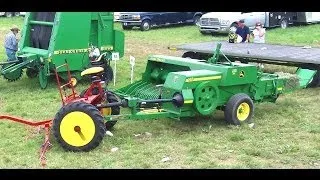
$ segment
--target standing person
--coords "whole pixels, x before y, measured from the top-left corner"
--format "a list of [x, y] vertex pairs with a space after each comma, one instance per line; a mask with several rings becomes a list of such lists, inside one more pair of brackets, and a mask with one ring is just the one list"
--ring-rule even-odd
[[4, 45], [8, 59], [8, 61], [12, 61], [17, 59], [16, 57], [16, 53], [18, 49], [18, 45], [19, 39], [17, 35], [20, 30], [16, 25], [12, 25], [14, 26], [10, 29], [11, 31], [5, 36], [5, 40]]
[[254, 39], [253, 40], [254, 43], [265, 43], [265, 32], [266, 34], [265, 28], [263, 28], [261, 23], [257, 22], [259, 23], [256, 23], [256, 26], [254, 30], [253, 31], [252, 35]]
[[249, 29], [245, 24], [244, 20], [240, 20], [238, 23], [238, 28], [237, 26], [236, 34], [237, 34], [242, 37], [242, 41], [240, 42], [244, 43], [251, 42], [249, 41], [250, 39], [250, 31]]

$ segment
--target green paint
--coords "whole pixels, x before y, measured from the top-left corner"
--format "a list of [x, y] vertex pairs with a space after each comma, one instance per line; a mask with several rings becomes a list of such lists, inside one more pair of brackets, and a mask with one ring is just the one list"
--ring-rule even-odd
[[[124, 33], [114, 29], [113, 12], [56, 12], [53, 22], [35, 20], [36, 12], [28, 12], [25, 17], [23, 28], [21, 32], [22, 35], [19, 46], [20, 51], [17, 52], [18, 58], [23, 61], [14, 65], [10, 71], [13, 69], [19, 70], [27, 67], [37, 69], [41, 73], [40, 69], [45, 65], [48, 72], [43, 72], [39, 81], [42, 88], [46, 87], [46, 81], [44, 75], [49, 76], [54, 73], [54, 68], [68, 62], [71, 73], [80, 81], [81, 77], [78, 73], [90, 67], [90, 63], [88, 49], [91, 45], [99, 48], [101, 53], [107, 52], [110, 54], [113, 52], [119, 52], [121, 58], [124, 54]], [[34, 25], [45, 26], [52, 28], [48, 49], [41, 49], [32, 47], [31, 38], [31, 33]], [[66, 68], [61, 68], [57, 70], [61, 78], [67, 80], [66, 72]], [[3, 74], [9, 73], [5, 67], [0, 74]]]
[[190, 117], [198, 115], [206, 116], [212, 114], [218, 109], [222, 109], [233, 95], [240, 93], [245, 93], [255, 102], [260, 102], [264, 101], [275, 102], [279, 95], [298, 87], [289, 87], [287, 83], [288, 79], [275, 74], [261, 73], [255, 65], [232, 62], [234, 63], [220, 61], [217, 57], [222, 58], [219, 54], [219, 45], [215, 54], [210, 61], [205, 62], [187, 58], [176, 57], [160, 55], [154, 55], [149, 57], [145, 71], [142, 76], [141, 80], [129, 85], [116, 90], [116, 94], [127, 100], [132, 113], [130, 119], [141, 119], [140, 116], [154, 117], [158, 114], [162, 116], [162, 112], [154, 111], [148, 114], [142, 113], [138, 102], [142, 100], [158, 99], [161, 91], [161, 98], [166, 99], [172, 99], [176, 93], [182, 94], [184, 98], [184, 105], [181, 107], [177, 107], [171, 102], [152, 104], [147, 108], [152, 108], [156, 107], [163, 110], [170, 117]]

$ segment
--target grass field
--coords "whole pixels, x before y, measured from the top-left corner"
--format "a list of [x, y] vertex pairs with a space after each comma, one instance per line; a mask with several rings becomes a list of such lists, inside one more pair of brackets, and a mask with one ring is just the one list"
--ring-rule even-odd
[[[262, 103], [256, 105], [254, 120], [257, 128], [227, 126], [224, 120], [223, 113], [218, 111], [213, 117], [189, 119], [184, 121], [168, 119], [137, 121], [119, 121], [113, 131], [114, 137], [106, 136], [99, 147], [89, 153], [79, 153], [65, 152], [56, 142], [53, 137], [51, 141], [53, 145], [52, 149], [47, 153], [47, 168], [188, 168], [316, 168], [320, 168], [320, 87], [310, 89], [304, 89], [280, 96], [276, 103]], [[186, 43], [228, 39], [224, 36], [214, 37], [210, 35], [202, 36], [195, 26], [179, 26], [167, 28], [159, 28], [144, 32], [137, 30], [125, 31], [125, 56], [119, 64], [116, 87], [111, 84], [110, 88], [117, 88], [130, 83], [129, 55], [136, 57], [135, 80], [138, 80], [146, 65], [147, 55], [158, 54], [181, 56], [182, 52], [168, 51], [167, 46]], [[28, 79], [24, 73], [21, 80], [10, 83], [0, 77], [0, 114], [9, 114], [35, 120], [53, 118], [61, 105], [59, 94], [54, 80], [51, 81], [47, 89], [41, 90], [36, 79]], [[38, 151], [43, 140], [43, 134], [36, 134], [35, 130], [16, 123], [2, 121], [0, 125], [0, 168], [40, 168], [38, 156]], [[267, 30], [266, 43], [305, 45], [320, 47], [320, 25], [310, 25], [302, 27], [291, 27], [284, 30], [279, 28]], [[20, 16], [12, 18], [0, 18], [0, 42], [3, 42], [4, 37], [12, 23], [22, 27], [23, 20]], [[292, 68], [273, 66], [266, 66], [272, 70], [292, 71]], [[79, 91], [88, 86], [88, 82], [82, 81], [78, 87]], [[2, 45], [0, 51], [0, 59], [4, 61], [6, 57]], [[161, 162], [162, 157], [170, 157], [169, 161]], [[111, 152], [112, 147], [118, 147], [119, 151]], [[116, 23], [116, 29], [121, 29], [120, 25]], [[144, 132], [150, 132], [152, 136], [147, 136]], [[136, 138], [135, 134], [142, 134]]]

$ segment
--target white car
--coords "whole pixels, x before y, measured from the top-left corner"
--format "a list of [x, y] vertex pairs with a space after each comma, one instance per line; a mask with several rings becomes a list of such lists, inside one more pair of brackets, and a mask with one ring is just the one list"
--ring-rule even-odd
[[13, 16], [21, 16], [19, 15], [25, 16], [26, 12], [0, 12], [0, 16], [12, 17]]
[[120, 12], [114, 12], [114, 21], [118, 21], [120, 17]]

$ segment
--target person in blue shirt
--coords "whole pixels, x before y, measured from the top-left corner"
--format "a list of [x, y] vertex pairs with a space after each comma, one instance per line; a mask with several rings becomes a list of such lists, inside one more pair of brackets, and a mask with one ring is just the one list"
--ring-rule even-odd
[[242, 37], [242, 43], [246, 43], [250, 41], [250, 31], [249, 29], [245, 24], [244, 20], [240, 20], [238, 23], [238, 28], [237, 26], [236, 34]]
[[17, 35], [20, 30], [15, 24], [10, 30], [12, 30], [5, 36], [5, 40], [4, 45], [8, 59], [8, 61], [12, 61], [17, 59], [16, 57], [16, 53], [18, 49], [18, 45], [19, 39]]

